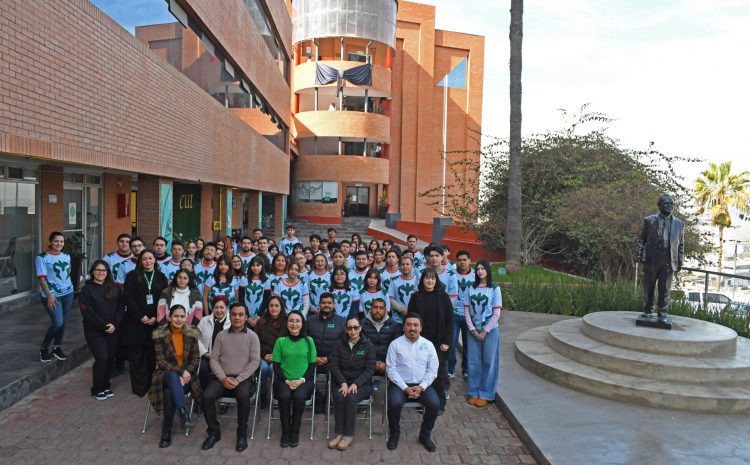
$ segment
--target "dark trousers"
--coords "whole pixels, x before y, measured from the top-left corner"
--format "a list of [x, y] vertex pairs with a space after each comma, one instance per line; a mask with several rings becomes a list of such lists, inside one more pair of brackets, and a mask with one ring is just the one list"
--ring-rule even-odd
[[179, 375], [174, 372], [165, 372], [162, 377], [162, 381], [164, 400], [164, 415], [163, 422], [166, 424], [171, 424], [176, 410], [185, 408], [185, 394], [189, 388], [189, 384], [182, 386]]
[[84, 329], [84, 336], [94, 359], [92, 370], [93, 381], [90, 394], [95, 395], [105, 390], [110, 388], [110, 376], [112, 371], [117, 348], [117, 340], [115, 334], [108, 334], [103, 332]]
[[425, 408], [422, 424], [420, 430], [420, 437], [429, 437], [436, 421], [440, 407], [440, 401], [435, 387], [431, 386], [424, 390], [419, 398], [415, 400], [408, 399], [404, 391], [394, 384], [389, 384], [388, 393], [388, 416], [389, 436], [396, 436], [400, 435], [400, 421], [402, 406], [407, 402], [413, 401], [421, 403]]
[[155, 359], [153, 343], [142, 345], [137, 345], [129, 346], [129, 367], [132, 392], [137, 396], [142, 397], [146, 395], [150, 387], [151, 379], [152, 374], [155, 368]]
[[234, 389], [228, 389], [216, 378], [210, 380], [203, 394], [203, 404], [204, 414], [207, 425], [207, 431], [209, 435], [220, 436], [220, 426], [217, 415], [216, 402], [220, 397], [234, 397], [237, 402], [237, 412], [238, 416], [237, 421], [237, 433], [238, 437], [247, 437], [248, 420], [250, 409], [250, 395], [254, 384], [251, 378], [244, 380]]
[[209, 383], [214, 377], [213, 373], [210, 367], [210, 360], [206, 358], [201, 358], [198, 372], [199, 382], [204, 392]]
[[669, 293], [672, 287], [673, 271], [669, 262], [656, 259], [652, 262], [645, 264], [645, 298], [644, 313], [651, 313], [654, 306], [655, 290], [658, 290], [657, 309], [660, 315], [667, 313], [669, 302]]
[[463, 349], [461, 353], [462, 365], [462, 371], [465, 376], [468, 372], [468, 368], [467, 347], [468, 343], [467, 339], [468, 333], [468, 329], [465, 317], [463, 315], [459, 316], [454, 314], [454, 325], [452, 343], [450, 349], [450, 356], [448, 366], [448, 372], [455, 375], [455, 371], [457, 362], [457, 352], [459, 333], [461, 337]]
[[439, 401], [440, 410], [444, 410], [446, 405], [445, 393], [450, 387], [450, 382], [448, 376], [448, 365], [449, 351], [447, 352], [440, 351], [438, 346], [436, 348], [439, 361], [437, 377], [433, 383], [432, 386], [436, 391]]
[[282, 429], [282, 433], [288, 437], [291, 435], [298, 436], [300, 430], [302, 417], [305, 407], [305, 401], [311, 396], [314, 386], [312, 381], [307, 381], [294, 390], [291, 390], [284, 382], [275, 377], [273, 386], [274, 392], [274, 396], [277, 398]]
[[358, 406], [359, 402], [370, 397], [373, 390], [371, 384], [366, 384], [362, 386], [358, 386], [358, 392], [354, 394], [350, 394], [343, 396], [336, 387], [332, 386], [332, 395], [334, 407], [335, 427], [335, 433], [338, 435], [353, 436], [355, 431], [355, 426]]

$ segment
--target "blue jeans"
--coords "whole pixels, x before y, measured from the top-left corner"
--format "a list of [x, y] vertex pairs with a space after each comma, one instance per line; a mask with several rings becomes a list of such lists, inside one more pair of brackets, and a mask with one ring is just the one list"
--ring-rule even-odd
[[[429, 437], [431, 433], [441, 407], [441, 402], [435, 389], [430, 386], [423, 391], [419, 398], [415, 401], [421, 403], [425, 408], [422, 424], [419, 433], [421, 437]], [[389, 384], [388, 389], [388, 417], [389, 437], [400, 436], [400, 425], [401, 411], [405, 403], [413, 400], [408, 399], [404, 391], [394, 384]]]
[[495, 399], [499, 370], [499, 354], [500, 346], [499, 329], [497, 326], [486, 334], [485, 339], [481, 342], [472, 336], [468, 338], [468, 351], [469, 369], [467, 383], [467, 393], [469, 397], [477, 397], [485, 400], [492, 401]]
[[185, 387], [181, 384], [179, 375], [174, 372], [164, 372], [162, 378], [162, 382], [164, 398], [164, 421], [171, 421], [174, 415], [175, 411], [180, 409], [185, 408], [185, 392], [187, 385]]
[[454, 314], [454, 321], [452, 341], [450, 349], [450, 356], [448, 366], [448, 373], [452, 375], [455, 371], [457, 359], [456, 354], [458, 343], [459, 332], [460, 332], [462, 341], [462, 371], [465, 376], [468, 372], [468, 368], [467, 351], [468, 351], [467, 340], [468, 330], [465, 318], [463, 315], [459, 316]]
[[263, 395], [267, 393], [269, 379], [271, 374], [273, 370], [273, 365], [271, 362], [267, 362], [265, 359], [261, 358], [260, 363], [260, 394]]
[[41, 298], [42, 304], [49, 315], [51, 320], [51, 324], [48, 328], [43, 340], [41, 348], [47, 350], [52, 342], [55, 347], [62, 346], [65, 322], [69, 311], [73, 303], [74, 293], [70, 293], [56, 298], [56, 306], [51, 312], [47, 307], [47, 298]]

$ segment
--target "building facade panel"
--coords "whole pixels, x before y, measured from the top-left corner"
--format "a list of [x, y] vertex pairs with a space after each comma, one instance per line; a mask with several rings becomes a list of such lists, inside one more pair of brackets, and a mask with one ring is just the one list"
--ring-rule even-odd
[[297, 113], [294, 117], [294, 127], [293, 132], [297, 138], [322, 137], [343, 137], [359, 139], [367, 138], [368, 141], [390, 143], [390, 119], [386, 116], [374, 113], [368, 113], [352, 111], [323, 111], [309, 111]]
[[278, 33], [282, 45], [286, 51], [287, 56], [292, 57], [292, 52], [291, 46], [292, 42], [292, 27], [291, 18], [287, 8], [285, 0], [262, 0], [269, 14], [274, 27]]
[[394, 43], [396, 24], [396, 11], [399, 3], [395, 0], [369, 0], [357, 2], [318, 0], [298, 0], [293, 3], [293, 44], [304, 40], [327, 37], [352, 37], [366, 39], [386, 44], [393, 47]]
[[[313, 92], [316, 87], [321, 88], [335, 88], [337, 84], [333, 83], [324, 85], [316, 84], [316, 64], [313, 60], [297, 65], [295, 68], [293, 81], [292, 92]], [[390, 96], [391, 90], [391, 70], [384, 66], [380, 65], [373, 65], [372, 70], [372, 86], [364, 86], [353, 84], [347, 82], [345, 92], [351, 89], [368, 89], [370, 96]], [[362, 65], [362, 62], [348, 61], [326, 61], [322, 63], [342, 71]]]
[[371, 157], [340, 155], [306, 155], [297, 158], [295, 170], [296, 174], [295, 180], [302, 181], [326, 179], [324, 180], [347, 182], [359, 182], [388, 184], [389, 180], [388, 163], [387, 159]]
[[[287, 154], [253, 130], [151, 50], [90, 3], [58, 0], [31, 2], [5, 1], [9, 8], [0, 10], [0, 50], [5, 62], [0, 77], [0, 93], [4, 102], [0, 118], [0, 152], [148, 174], [285, 193], [289, 190], [288, 176], [271, 177], [266, 173], [287, 173], [290, 167]], [[100, 64], [106, 64], [106, 73], [102, 74]]]

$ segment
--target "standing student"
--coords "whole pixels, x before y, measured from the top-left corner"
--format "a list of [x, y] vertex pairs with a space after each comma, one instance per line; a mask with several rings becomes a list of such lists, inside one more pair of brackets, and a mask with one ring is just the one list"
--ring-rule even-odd
[[153, 240], [153, 250], [157, 263], [159, 267], [170, 260], [170, 256], [167, 252], [167, 240], [163, 237], [160, 236]]
[[154, 370], [154, 355], [152, 333], [157, 325], [157, 303], [160, 295], [167, 286], [167, 279], [156, 267], [156, 260], [152, 250], [145, 249], [139, 254], [137, 267], [126, 275], [124, 287], [124, 292], [127, 308], [123, 322], [122, 344], [128, 347], [131, 384], [132, 392], [141, 397], [145, 396], [150, 386], [151, 375]]
[[93, 383], [91, 389], [91, 395], [98, 400], [105, 400], [115, 395], [111, 390], [110, 379], [112, 374], [117, 348], [117, 341], [115, 332], [120, 326], [124, 313], [124, 300], [121, 288], [112, 280], [112, 274], [105, 260], [95, 260], [89, 271], [90, 278], [84, 285], [79, 295], [79, 307], [83, 318], [84, 336], [94, 359], [92, 370]]
[[294, 226], [290, 224], [286, 226], [286, 236], [280, 240], [279, 245], [279, 251], [285, 255], [292, 255], [294, 251], [294, 246], [301, 243], [299, 239], [295, 235], [296, 230]]
[[373, 302], [376, 299], [382, 299], [386, 304], [388, 313], [390, 313], [390, 303], [386, 293], [382, 292], [381, 276], [379, 271], [373, 268], [370, 268], [365, 275], [365, 288], [360, 292], [359, 311], [359, 316], [361, 320], [368, 316]]
[[108, 264], [113, 281], [115, 281], [122, 263], [128, 261], [133, 255], [130, 248], [131, 235], [122, 232], [117, 238], [117, 249], [103, 257], [104, 261]]
[[214, 256], [216, 252], [216, 245], [211, 242], [204, 245], [201, 261], [195, 264], [196, 285], [197, 285], [199, 289], [202, 289], [206, 282], [214, 273], [216, 269], [216, 263], [214, 260]]
[[140, 236], [136, 236], [131, 238], [130, 242], [131, 256], [128, 260], [121, 262], [116, 274], [113, 271], [113, 277], [116, 283], [123, 285], [127, 274], [135, 269], [138, 262], [138, 258], [143, 250], [145, 249], [145, 244]]
[[191, 240], [187, 242], [184, 258], [189, 259], [194, 263], [197, 263], [200, 257], [198, 255], [196, 242]]
[[380, 248], [380, 244], [376, 239], [372, 239], [368, 245], [367, 249], [368, 251], [373, 253], [373, 255], [375, 251]]
[[[71, 278], [71, 263], [70, 256], [62, 251], [65, 243], [64, 235], [60, 231], [55, 231], [50, 234], [47, 250], [38, 255], [35, 260], [36, 274], [40, 284], [41, 302], [51, 319], [51, 323], [46, 332], [41, 345], [40, 358], [41, 362], [49, 362], [56, 358], [60, 360], [66, 360], [67, 356], [61, 347], [68, 313], [73, 303], [74, 287]], [[52, 350], [50, 353], [50, 344], [52, 344]]]
[[336, 241], [336, 237], [337, 233], [336, 229], [330, 226], [327, 230], [328, 249], [332, 251], [335, 249], [339, 249], [340, 248], [340, 244]]
[[240, 294], [244, 294], [244, 301], [248, 314], [248, 324], [254, 328], [262, 316], [265, 301], [270, 293], [269, 282], [265, 270], [265, 260], [259, 256], [255, 256], [249, 263], [245, 279], [240, 288]]
[[285, 307], [290, 311], [300, 311], [306, 318], [309, 307], [309, 291], [306, 284], [299, 276], [300, 266], [295, 262], [289, 262], [286, 272], [287, 277], [281, 279], [272, 291], [273, 295], [281, 297], [285, 303]]
[[321, 244], [321, 239], [320, 235], [316, 234], [313, 234], [309, 236], [310, 249], [314, 256], [322, 252], [320, 248]]
[[471, 335], [468, 341], [469, 372], [467, 382], [467, 392], [469, 404], [481, 407], [494, 400], [498, 378], [500, 341], [498, 323], [502, 306], [501, 288], [492, 280], [490, 263], [486, 260], [479, 260], [476, 267], [474, 284], [466, 290], [464, 300], [465, 320]]
[[[373, 262], [371, 267], [376, 269], [382, 273], [386, 266], [385, 259], [386, 254], [383, 248], [379, 248], [372, 252], [373, 256]], [[368, 255], [369, 257], [369, 252]]]
[[188, 325], [197, 325], [203, 316], [203, 312], [202, 294], [191, 279], [190, 275], [186, 270], [180, 269], [174, 275], [172, 282], [161, 293], [157, 306], [157, 323], [164, 323], [167, 319], [168, 309], [177, 304], [181, 305], [185, 308], [186, 314], [185, 318]]
[[335, 311], [337, 315], [347, 318], [351, 315], [356, 316], [358, 312], [359, 304], [359, 293], [351, 288], [346, 267], [340, 265], [335, 267], [332, 272], [331, 285], [329, 290], [333, 295]]
[[244, 266], [245, 272], [247, 272], [250, 262], [255, 255], [255, 254], [252, 250], [252, 240], [247, 236], [243, 236], [240, 241], [240, 245], [239, 256]]
[[348, 276], [351, 287], [359, 294], [365, 287], [365, 276], [368, 270], [367, 253], [362, 251], [355, 252], [355, 268], [350, 268]]
[[435, 271], [429, 268], [422, 273], [418, 290], [411, 298], [408, 307], [408, 312], [420, 314], [422, 321], [423, 328], [422, 335], [433, 343], [438, 355], [439, 363], [437, 377], [433, 385], [439, 397], [441, 410], [445, 409], [448, 386], [447, 365], [453, 332], [453, 305]]
[[[196, 258], [198, 259], [202, 259], [203, 257], [203, 251], [205, 244], [205, 242], [203, 238], [199, 238], [195, 240], [196, 246]], [[197, 264], [197, 259], [196, 262]]]
[[448, 374], [449, 378], [454, 378], [457, 359], [456, 353], [458, 342], [459, 332], [461, 337], [463, 349], [462, 354], [462, 370], [464, 379], [466, 379], [468, 372], [468, 346], [467, 342], [468, 330], [464, 313], [465, 293], [468, 288], [474, 284], [475, 276], [473, 269], [471, 267], [471, 260], [469, 252], [462, 250], [456, 253], [457, 268], [456, 269], [456, 278], [458, 290], [458, 295], [454, 308], [454, 327], [448, 369]]
[[383, 291], [387, 294], [389, 290], [390, 282], [401, 274], [399, 267], [400, 256], [396, 250], [390, 250], [385, 255], [385, 267], [381, 271], [381, 278]]
[[391, 315], [394, 321], [399, 324], [403, 323], [403, 319], [407, 312], [408, 306], [411, 298], [417, 289], [419, 284], [419, 276], [414, 272], [413, 265], [413, 258], [409, 255], [405, 255], [401, 257], [401, 274], [391, 280], [389, 287], [388, 294], [392, 311]]
[[342, 266], [348, 269], [346, 258], [344, 254], [341, 250], [336, 250], [332, 253], [331, 264], [331, 269], [338, 266]]
[[211, 309], [208, 304], [217, 296], [222, 295], [228, 298], [230, 306], [238, 301], [239, 280], [235, 282], [230, 260], [227, 255], [221, 255], [216, 263], [214, 274], [205, 281], [203, 289], [203, 301], [204, 313], [211, 314]]
[[173, 240], [171, 248], [171, 255], [168, 260], [160, 263], [159, 268], [162, 273], [164, 273], [170, 283], [174, 278], [175, 274], [180, 268], [180, 264], [184, 251], [183, 243], [178, 240]]
[[414, 260], [414, 268], [419, 269], [423, 266], [425, 261], [425, 257], [417, 248], [418, 241], [416, 235], [407, 235], [407, 250], [413, 254]]
[[[300, 276], [308, 273], [309, 269], [307, 266], [307, 257], [303, 250], [302, 252], [296, 252], [293, 257], [293, 261], [298, 264]], [[312, 258], [312, 255], [309, 256]]]
[[308, 315], [317, 313], [319, 309], [319, 297], [330, 288], [331, 280], [331, 275], [327, 268], [327, 259], [321, 254], [314, 256], [312, 270], [305, 275], [305, 280], [308, 286], [310, 297], [310, 306]]
[[271, 262], [271, 273], [269, 273], [269, 287], [273, 290], [277, 285], [279, 281], [287, 276], [286, 271], [289, 261], [285, 255], [281, 254], [276, 254], [273, 258]]

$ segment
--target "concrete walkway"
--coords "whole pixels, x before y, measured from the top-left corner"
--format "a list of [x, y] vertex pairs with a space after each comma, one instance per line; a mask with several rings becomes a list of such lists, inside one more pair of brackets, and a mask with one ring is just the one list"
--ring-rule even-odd
[[[391, 236], [394, 240], [398, 240], [405, 244], [407, 239], [408, 234], [402, 232], [395, 229], [388, 228], [384, 219], [372, 219], [369, 225], [369, 229]], [[417, 249], [422, 250], [429, 244], [422, 240], [418, 239], [417, 244]]]

